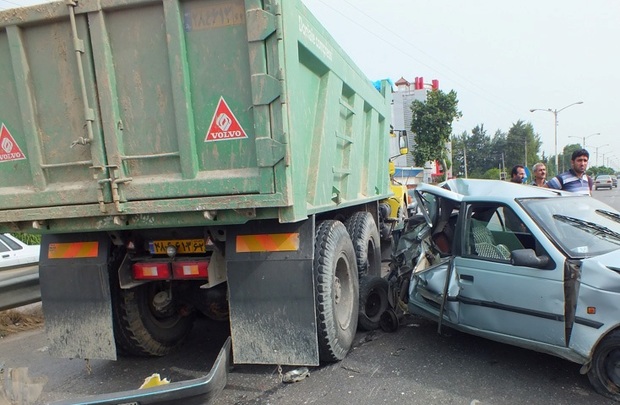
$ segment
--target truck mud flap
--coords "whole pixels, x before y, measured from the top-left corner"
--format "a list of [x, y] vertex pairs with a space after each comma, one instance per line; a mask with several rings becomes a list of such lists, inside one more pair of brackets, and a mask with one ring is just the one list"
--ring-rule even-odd
[[147, 389], [139, 389], [114, 393], [104, 394], [77, 399], [54, 402], [49, 405], [125, 405], [129, 404], [142, 405], [191, 405], [210, 404], [226, 386], [230, 364], [231, 341], [229, 336], [221, 349], [213, 366], [207, 375], [200, 378], [171, 383]]
[[46, 331], [49, 344], [49, 352], [52, 356], [64, 358], [79, 358], [116, 360], [116, 349], [114, 340], [108, 266], [108, 259], [111, 241], [105, 233], [84, 233], [80, 234], [42, 235], [39, 269], [40, 285]]
[[314, 217], [302, 222], [291, 224], [281, 224], [276, 221], [257, 221], [228, 229], [226, 246], [231, 330], [234, 363], [243, 364], [319, 365], [313, 271], [314, 237]]

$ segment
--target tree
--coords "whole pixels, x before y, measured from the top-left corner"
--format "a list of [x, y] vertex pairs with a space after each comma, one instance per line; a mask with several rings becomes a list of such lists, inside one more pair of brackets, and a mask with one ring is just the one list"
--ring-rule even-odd
[[491, 160], [491, 164], [490, 167], [496, 167], [501, 168], [501, 172], [506, 172], [506, 167], [505, 152], [507, 145], [507, 134], [498, 129], [491, 140], [491, 144], [490, 151], [487, 151]]
[[424, 165], [425, 162], [438, 160], [441, 164], [445, 174], [449, 165], [446, 145], [450, 140], [453, 120], [460, 118], [463, 114], [458, 109], [458, 101], [456, 92], [452, 90], [448, 93], [438, 90], [434, 90], [427, 93], [427, 98], [425, 102], [414, 100], [411, 106], [412, 114], [412, 122], [411, 129], [415, 134], [415, 147], [412, 154], [417, 165]]
[[487, 135], [483, 124], [478, 124], [472, 131], [471, 136], [464, 132], [459, 136], [452, 136], [452, 156], [454, 163], [454, 172], [464, 176], [465, 174], [465, 157], [467, 162], [467, 176], [473, 178], [483, 178], [483, 174], [491, 167], [497, 166], [496, 159], [489, 152], [491, 145], [491, 138]]
[[520, 120], [511, 127], [506, 137], [506, 142], [505, 157], [507, 170], [518, 164], [526, 166], [531, 166], [540, 160], [538, 153], [541, 145], [540, 136], [535, 134], [531, 123], [526, 123]]
[[[558, 167], [557, 174], [568, 170], [572, 167], [571, 166], [570, 160], [573, 152], [577, 150], [582, 149], [581, 145], [577, 143], [569, 144], [564, 146], [561, 152], [558, 157], [559, 169]], [[552, 171], [548, 169], [548, 173], [556, 173], [555, 162], [550, 166], [552, 166]], [[553, 163], [555, 160], [553, 158]]]

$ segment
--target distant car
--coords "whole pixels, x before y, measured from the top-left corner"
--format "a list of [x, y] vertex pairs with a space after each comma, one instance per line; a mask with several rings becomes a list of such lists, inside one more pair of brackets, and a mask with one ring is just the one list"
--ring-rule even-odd
[[597, 190], [601, 188], [607, 188], [611, 190], [614, 186], [613, 183], [612, 176], [608, 175], [600, 175], [598, 176], [597, 176], [594, 182], [594, 186], [595, 190]]
[[40, 245], [28, 245], [8, 233], [4, 234], [0, 234], [0, 269], [9, 268], [37, 264], [39, 260], [39, 255]]
[[2, 292], [0, 295], [0, 311], [3, 311], [40, 301], [41, 297], [39, 282], [39, 271], [38, 266], [40, 245], [28, 245], [11, 235], [0, 233], [0, 284]]
[[616, 175], [611, 175], [611, 176], [613, 187], [614, 187], [618, 188], [617, 187], [618, 180]]
[[579, 364], [597, 392], [616, 401], [620, 400], [620, 269], [620, 212], [592, 197], [538, 187], [528, 187], [503, 181], [455, 179], [436, 186], [425, 184], [418, 185], [415, 194], [420, 215], [410, 218], [393, 251], [389, 284], [404, 300], [392, 305], [385, 320], [393, 319], [398, 308], [408, 307], [410, 313], [430, 318], [442, 326], [505, 343], [554, 355]]

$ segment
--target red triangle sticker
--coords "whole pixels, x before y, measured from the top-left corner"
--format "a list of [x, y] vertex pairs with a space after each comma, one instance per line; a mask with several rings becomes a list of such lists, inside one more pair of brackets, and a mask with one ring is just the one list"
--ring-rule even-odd
[[220, 98], [207, 133], [204, 142], [217, 141], [249, 138], [241, 126], [222, 96], [221, 96]]
[[3, 123], [0, 129], [0, 162], [8, 161], [21, 160], [26, 159], [24, 154], [16, 142], [13, 137]]

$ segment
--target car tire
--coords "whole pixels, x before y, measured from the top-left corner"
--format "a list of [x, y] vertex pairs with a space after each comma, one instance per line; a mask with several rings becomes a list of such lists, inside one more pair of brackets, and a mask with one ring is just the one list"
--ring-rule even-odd
[[381, 276], [381, 242], [379, 232], [372, 214], [368, 212], [356, 212], [346, 221], [345, 225], [353, 243], [359, 275], [360, 278], [367, 275]]
[[381, 315], [389, 308], [388, 295], [388, 283], [386, 279], [376, 276], [367, 275], [360, 279], [359, 296], [359, 312], [358, 327], [360, 330], [369, 331], [378, 329], [380, 326]]
[[591, 384], [598, 393], [606, 397], [620, 402], [620, 330], [613, 331], [599, 343], [594, 352], [591, 367], [587, 374]]
[[345, 357], [352, 344], [356, 332], [358, 320], [358, 309], [359, 283], [355, 252], [349, 235], [345, 227], [341, 222], [333, 220], [327, 220], [319, 223], [316, 228], [314, 261], [313, 266], [315, 280], [317, 332], [319, 345], [319, 359], [324, 362], [333, 362], [341, 360]]

